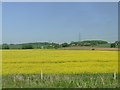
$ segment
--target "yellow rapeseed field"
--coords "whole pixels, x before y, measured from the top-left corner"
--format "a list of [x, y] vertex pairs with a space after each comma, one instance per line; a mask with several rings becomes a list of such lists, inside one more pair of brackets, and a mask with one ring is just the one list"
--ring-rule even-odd
[[3, 50], [2, 53], [2, 69], [3, 75], [12, 74], [39, 74], [41, 71], [46, 74], [66, 74], [83, 73], [113, 73], [115, 68], [117, 72], [118, 69], [118, 51], [101, 51], [83, 50], [38, 50], [34, 49], [32, 50]]

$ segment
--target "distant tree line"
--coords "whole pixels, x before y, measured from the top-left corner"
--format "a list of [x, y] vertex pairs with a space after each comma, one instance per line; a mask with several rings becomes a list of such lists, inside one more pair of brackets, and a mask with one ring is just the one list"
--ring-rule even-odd
[[6, 44], [6, 43], [1, 45], [1, 48], [4, 49], [56, 49], [61, 47], [61, 45], [56, 43], [40, 42], [35, 42], [37, 43], [30, 43], [16, 44]]
[[107, 41], [97, 40], [85, 40], [87, 41], [75, 42], [71, 42], [70, 45], [77, 46], [96, 46], [100, 44], [108, 44], [108, 42]]
[[17, 44], [5, 44], [5, 43], [1, 45], [1, 49], [55, 49], [67, 47], [80, 46], [89, 46], [96, 47], [102, 45], [102, 47], [105, 47], [106, 44], [108, 47], [114, 48], [118, 48], [120, 43], [120, 41], [116, 41], [113, 43], [108, 43], [107, 41], [97, 40], [87, 40], [85, 41], [81, 41], [73, 42], [73, 41], [70, 43], [62, 43], [60, 44], [56, 43], [42, 42], [29, 43]]

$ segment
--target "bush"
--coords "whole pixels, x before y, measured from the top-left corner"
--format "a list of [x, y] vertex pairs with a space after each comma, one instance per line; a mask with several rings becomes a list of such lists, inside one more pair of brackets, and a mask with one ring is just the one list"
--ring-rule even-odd
[[63, 47], [68, 47], [70, 45], [68, 43], [64, 43], [60, 45]]
[[8, 44], [3, 44], [2, 47], [2, 49], [10, 49]]
[[115, 43], [111, 43], [111, 46], [109, 47], [114, 48], [116, 47]]
[[23, 45], [22, 48], [23, 49], [33, 49], [33, 46], [28, 44], [27, 45]]
[[93, 47], [91, 50], [95, 50]]

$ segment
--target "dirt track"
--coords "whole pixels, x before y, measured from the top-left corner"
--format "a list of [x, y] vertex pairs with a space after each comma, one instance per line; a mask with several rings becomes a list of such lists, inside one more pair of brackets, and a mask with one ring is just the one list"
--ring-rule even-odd
[[[113, 51], [117, 51], [118, 49], [119, 48], [104, 48], [92, 47], [83, 47], [85, 46], [79, 47], [80, 46], [76, 47], [69, 47], [61, 48], [59, 49], [66, 50], [104, 50]], [[120, 50], [120, 49], [119, 49], [119, 50]]]

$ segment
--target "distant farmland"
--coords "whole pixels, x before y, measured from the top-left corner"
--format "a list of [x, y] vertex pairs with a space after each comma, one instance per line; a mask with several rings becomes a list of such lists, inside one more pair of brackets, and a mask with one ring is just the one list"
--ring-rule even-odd
[[120, 49], [116, 48], [111, 48], [99, 47], [92, 47], [86, 46], [88, 47], [84, 46], [77, 46], [73, 47], [69, 47], [61, 48], [59, 49], [66, 50], [91, 50], [104, 51], [118, 51]]

